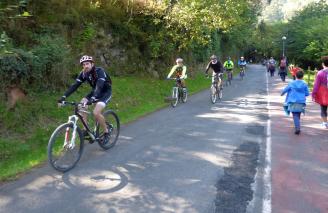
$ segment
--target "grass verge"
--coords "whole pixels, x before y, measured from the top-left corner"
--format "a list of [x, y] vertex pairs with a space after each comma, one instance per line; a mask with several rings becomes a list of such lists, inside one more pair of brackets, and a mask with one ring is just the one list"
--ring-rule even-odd
[[[8, 111], [4, 103], [0, 102], [0, 174], [0, 182], [17, 179], [16, 178], [22, 173], [42, 163], [47, 159], [47, 155], [46, 151], [49, 138], [54, 129], [60, 124], [67, 121], [67, 117], [72, 113], [71, 107], [58, 108], [56, 101], [65, 91], [45, 91], [42, 93], [28, 95], [28, 101], [18, 104], [14, 110]], [[122, 124], [132, 121], [139, 117], [154, 111], [167, 105], [164, 101], [165, 97], [170, 95], [171, 89], [174, 83], [173, 81], [156, 80], [151, 78], [123, 77], [117, 78], [113, 77], [113, 97], [108, 107], [114, 110], [119, 116]], [[205, 79], [202, 74], [186, 80], [189, 94], [195, 93], [208, 87], [210, 83], [210, 79]], [[78, 101], [89, 92], [90, 88], [85, 84], [67, 100]]]

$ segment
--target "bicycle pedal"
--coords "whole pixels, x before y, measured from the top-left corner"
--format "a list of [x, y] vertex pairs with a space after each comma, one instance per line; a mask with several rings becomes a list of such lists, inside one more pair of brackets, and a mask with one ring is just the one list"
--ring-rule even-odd
[[90, 139], [88, 142], [90, 143], [88, 144], [92, 144], [96, 141]]

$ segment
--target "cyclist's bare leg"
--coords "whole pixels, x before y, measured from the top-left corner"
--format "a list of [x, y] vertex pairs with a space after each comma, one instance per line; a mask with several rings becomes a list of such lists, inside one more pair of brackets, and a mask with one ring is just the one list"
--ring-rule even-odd
[[[214, 72], [212, 74], [212, 85], [216, 84], [215, 83], [215, 81], [216, 75], [218, 75], [220, 74], [217, 74]], [[217, 87], [218, 85], [218, 87], [222, 87], [222, 82], [221, 78], [218, 77]]]
[[212, 83], [214, 86], [216, 74], [214, 71], [212, 74]]
[[100, 125], [102, 129], [103, 129], [105, 133], [108, 133], [108, 131], [105, 119], [103, 115], [102, 116], [102, 112], [106, 106], [105, 103], [101, 102], [97, 102], [97, 103], [93, 111], [93, 113], [97, 121]]

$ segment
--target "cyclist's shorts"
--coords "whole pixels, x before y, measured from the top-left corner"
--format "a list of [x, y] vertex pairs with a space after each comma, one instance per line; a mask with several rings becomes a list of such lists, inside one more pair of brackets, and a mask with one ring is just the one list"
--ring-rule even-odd
[[223, 72], [213, 72], [212, 76], [219, 75], [217, 76], [223, 75]]
[[[98, 98], [98, 102], [96, 103], [103, 103], [101, 104], [105, 106], [110, 102], [112, 95], [112, 89], [110, 88], [111, 89], [107, 89], [109, 90], [101, 94], [100, 98]], [[92, 93], [87, 96], [86, 97], [90, 102], [91, 96], [92, 98]]]

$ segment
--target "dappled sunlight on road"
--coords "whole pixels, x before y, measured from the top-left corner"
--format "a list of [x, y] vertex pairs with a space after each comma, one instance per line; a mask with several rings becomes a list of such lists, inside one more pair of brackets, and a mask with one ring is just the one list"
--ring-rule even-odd
[[215, 118], [224, 120], [230, 122], [244, 123], [255, 122], [259, 120], [254, 116], [246, 115], [244, 115], [228, 114], [208, 113], [204, 114], [195, 116], [201, 118]]
[[217, 155], [216, 155], [209, 153], [193, 152], [192, 155], [204, 160], [205, 160], [212, 163], [212, 164], [222, 167], [230, 166], [229, 165], [230, 160]]

